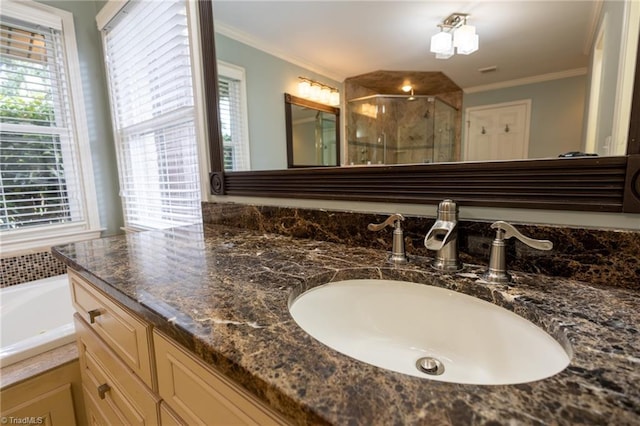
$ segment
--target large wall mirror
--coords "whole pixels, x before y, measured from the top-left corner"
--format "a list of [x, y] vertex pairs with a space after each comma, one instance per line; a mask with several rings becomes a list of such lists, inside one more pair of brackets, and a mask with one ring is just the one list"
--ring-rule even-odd
[[[631, 166], [638, 161], [628, 155], [640, 153], [637, 128], [629, 125], [633, 99], [637, 109], [639, 85], [634, 86], [640, 11], [637, 2], [595, 1], [577, 2], [357, 2], [241, 2], [213, 1], [213, 10], [202, 14], [203, 36], [214, 37], [210, 23], [215, 20], [215, 47], [217, 58], [246, 68], [247, 99], [252, 155], [252, 172], [222, 171], [216, 156], [221, 150], [212, 136], [213, 192], [226, 194], [410, 202], [436, 202], [442, 196], [454, 196], [470, 205], [608, 211], [632, 211], [637, 207], [638, 179]], [[286, 139], [282, 124], [285, 119], [281, 106], [283, 92], [294, 93], [298, 75], [304, 75], [343, 90], [345, 79], [379, 69], [441, 71], [464, 90], [462, 110], [525, 99], [531, 103], [529, 154], [519, 161], [460, 161], [425, 165], [399, 165], [379, 164], [352, 166], [349, 159], [342, 156], [342, 166], [314, 172], [310, 169], [288, 170]], [[453, 12], [468, 12], [480, 38], [480, 50], [470, 55], [458, 55], [441, 61], [429, 53], [428, 38], [437, 32], [438, 21]], [[556, 155], [572, 150], [599, 154], [597, 158], [559, 159]], [[317, 34], [306, 17], [315, 16], [314, 21], [323, 22], [323, 16], [331, 17], [332, 31], [320, 26]], [[356, 50], [363, 41], [377, 48]], [[405, 51], [401, 59], [388, 49]], [[463, 114], [462, 132], [470, 131]], [[395, 33], [405, 41], [400, 49]], [[350, 100], [342, 98], [343, 110]], [[212, 6], [202, 1], [202, 10]], [[348, 141], [342, 140], [342, 154]], [[416, 85], [415, 95], [422, 95]]]
[[287, 151], [287, 164], [289, 168], [301, 167], [340, 166], [340, 109], [302, 98], [286, 93], [284, 97]]

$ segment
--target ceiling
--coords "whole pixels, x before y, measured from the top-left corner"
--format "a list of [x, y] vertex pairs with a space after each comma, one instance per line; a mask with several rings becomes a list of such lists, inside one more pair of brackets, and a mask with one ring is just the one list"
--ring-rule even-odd
[[[588, 66], [588, 49], [591, 44], [598, 1], [567, 0], [563, 1], [518, 0], [504, 1], [458, 1], [452, 0], [398, 1], [221, 1], [213, 0], [214, 18], [217, 31], [339, 81], [376, 70], [408, 71], [441, 71], [464, 89], [510, 80], [528, 78], [550, 73], [569, 72]], [[437, 25], [453, 12], [470, 14], [468, 23], [475, 26], [480, 42], [480, 50], [470, 55], [456, 55], [446, 60], [437, 59], [429, 50], [430, 37], [439, 31]], [[496, 66], [497, 71], [482, 74], [478, 69]]]
[[[356, 97], [370, 95], [370, 92], [354, 93], [349, 93], [347, 87], [348, 83], [352, 83], [358, 86], [369, 89], [378, 94], [409, 94], [409, 92], [403, 92], [402, 87], [406, 85], [411, 85], [412, 94], [419, 95], [444, 95], [445, 93], [460, 92], [460, 88], [451, 80], [441, 72], [419, 71], [376, 71], [349, 78], [345, 82], [345, 95], [349, 94]], [[353, 99], [350, 95], [347, 99]]]

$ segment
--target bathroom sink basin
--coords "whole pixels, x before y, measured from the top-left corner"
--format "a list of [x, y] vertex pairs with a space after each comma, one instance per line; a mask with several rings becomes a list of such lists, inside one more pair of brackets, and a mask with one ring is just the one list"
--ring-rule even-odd
[[317, 340], [343, 354], [372, 365], [413, 376], [454, 383], [495, 385], [524, 383], [547, 378], [561, 371], [569, 364], [570, 358], [561, 345], [539, 327], [512, 312], [488, 302], [460, 293], [427, 285], [399, 281], [366, 279], [334, 282], [311, 289], [296, 298], [290, 305], [290, 313], [299, 326]]

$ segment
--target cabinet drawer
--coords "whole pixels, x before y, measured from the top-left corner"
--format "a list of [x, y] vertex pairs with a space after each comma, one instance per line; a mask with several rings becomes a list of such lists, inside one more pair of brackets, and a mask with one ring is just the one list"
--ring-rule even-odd
[[89, 426], [108, 426], [113, 424], [114, 419], [121, 420], [108, 404], [100, 404], [94, 396], [92, 391], [83, 384], [83, 395], [86, 408], [87, 418], [87, 422]]
[[279, 425], [288, 424], [285, 420], [263, 403], [180, 347], [166, 337], [154, 330], [154, 340], [158, 377], [159, 394], [187, 424], [216, 425]]
[[70, 270], [69, 275], [73, 305], [77, 311], [90, 326], [125, 363], [130, 368], [152, 389], [157, 389], [152, 368], [153, 364], [152, 360], [153, 352], [151, 348], [151, 327], [118, 305], [107, 296]]
[[165, 401], [161, 401], [160, 406], [160, 418], [162, 426], [187, 426], [187, 424], [167, 405]]
[[151, 425], [159, 423], [159, 399], [109, 348], [87, 324], [81, 319], [79, 315], [75, 314], [74, 319], [77, 333], [80, 363], [84, 394], [87, 402], [90, 422], [112, 424]]

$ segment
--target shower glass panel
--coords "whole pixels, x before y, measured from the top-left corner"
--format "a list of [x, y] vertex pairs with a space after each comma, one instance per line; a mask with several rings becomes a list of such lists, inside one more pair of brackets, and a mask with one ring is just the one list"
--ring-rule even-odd
[[400, 164], [456, 161], [456, 124], [457, 110], [451, 106], [434, 96], [374, 95], [347, 101], [347, 123], [348, 151], [347, 164], [359, 165], [364, 164]]

